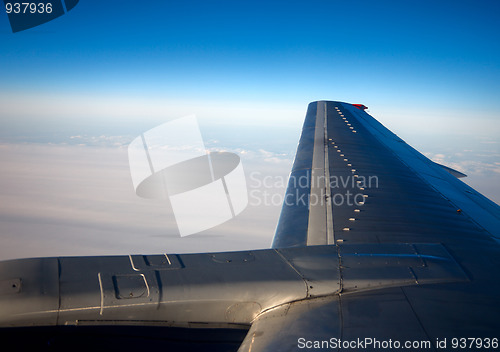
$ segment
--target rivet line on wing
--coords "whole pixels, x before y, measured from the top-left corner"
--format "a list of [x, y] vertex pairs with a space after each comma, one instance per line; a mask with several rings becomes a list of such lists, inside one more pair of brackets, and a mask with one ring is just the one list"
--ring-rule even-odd
[[[349, 159], [345, 154], [340, 154], [347, 166], [351, 171], [353, 178], [359, 179], [360, 177], [352, 163]], [[344, 114], [337, 106], [335, 108], [340, 117], [346, 125], [351, 131], [353, 133], [357, 133], [352, 124]], [[334, 147], [338, 151], [336, 152], [342, 153], [338, 145], [330, 138], [329, 140]], [[360, 180], [356, 180], [356, 185], [360, 191], [364, 191], [366, 188], [358, 186], [363, 182]], [[365, 201], [368, 196], [367, 194], [362, 194], [363, 198], [362, 202], [357, 202], [357, 205], [364, 205]], [[348, 221], [352, 223], [359, 220], [358, 218], [354, 217], [349, 217]], [[346, 233], [353, 229], [350, 227], [344, 227], [342, 230]], [[362, 211], [358, 208], [354, 208], [354, 213], [359, 213]], [[340, 243], [344, 241], [343, 239], [338, 239], [336, 243]]]

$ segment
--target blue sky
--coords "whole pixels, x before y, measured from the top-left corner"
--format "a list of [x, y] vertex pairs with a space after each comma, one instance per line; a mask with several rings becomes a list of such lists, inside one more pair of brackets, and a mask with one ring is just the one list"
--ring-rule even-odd
[[[468, 173], [470, 184], [496, 201], [500, 201], [500, 103], [500, 47], [498, 43], [500, 2], [495, 0], [435, 1], [180, 1], [81, 1], [75, 8], [60, 18], [35, 28], [13, 34], [5, 14], [0, 13], [0, 144], [11, 145], [31, 143], [58, 145], [78, 144], [82, 155], [93, 154], [81, 147], [123, 147], [140, 133], [170, 119], [196, 113], [207, 141], [268, 160], [268, 164], [254, 167], [272, 172], [272, 163], [278, 162], [276, 173], [287, 175], [308, 102], [319, 99], [338, 100], [368, 105], [372, 115], [427, 156]], [[9, 155], [9, 148], [0, 151], [14, 170], [26, 170], [33, 161], [24, 149], [14, 161]], [[60, 147], [53, 152], [45, 148], [32, 155], [47, 155], [47, 161], [63, 160]], [[276, 218], [268, 219], [267, 232], [275, 226]], [[74, 157], [75, 150], [67, 151], [66, 158]], [[15, 183], [17, 178], [13, 172], [8, 181]]]
[[[281, 1], [275, 2], [243, 1], [150, 1], [142, 3], [112, 0], [103, 2], [83, 1], [67, 14], [42, 26], [14, 34], [10, 30], [6, 15], [0, 16], [0, 90], [5, 120], [3, 137], [17, 135], [20, 129], [29, 134], [29, 125], [39, 135], [46, 132], [42, 126], [73, 134], [86, 129], [93, 133], [134, 133], [144, 127], [151, 127], [165, 119], [202, 111], [220, 123], [300, 126], [307, 102], [324, 99], [363, 103], [371, 108], [374, 116], [400, 133], [427, 132], [425, 120], [440, 118], [443, 133], [469, 132], [471, 120], [489, 126], [476, 133], [499, 134], [500, 48], [498, 44], [500, 3], [494, 0], [468, 1]], [[263, 110], [252, 115], [243, 113], [253, 109]], [[225, 114], [224, 107], [236, 108]], [[273, 110], [288, 111], [283, 115]], [[116, 122], [126, 118], [127, 124]]]
[[463, 104], [466, 98], [481, 103], [485, 108], [496, 109], [495, 99], [499, 90], [500, 48], [496, 44], [500, 27], [497, 20], [500, 9], [499, 1], [292, 1], [280, 2], [232, 1], [198, 2], [151, 1], [140, 3], [114, 0], [103, 2], [82, 1], [68, 14], [42, 26], [11, 35], [5, 14], [1, 24], [2, 42], [0, 62], [2, 75], [1, 90], [87, 94], [91, 95], [110, 94], [134, 96], [230, 101], [236, 100], [289, 102], [298, 100], [307, 101], [321, 99], [360, 100], [372, 105], [399, 101], [409, 105], [421, 99], [432, 106]]

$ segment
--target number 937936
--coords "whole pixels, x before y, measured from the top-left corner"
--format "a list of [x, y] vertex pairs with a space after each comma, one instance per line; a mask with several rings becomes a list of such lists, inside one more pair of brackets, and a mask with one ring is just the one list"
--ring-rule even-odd
[[21, 3], [17, 2], [14, 3], [8, 2], [5, 5], [6, 13], [8, 14], [12, 13], [17, 14], [33, 14], [38, 13], [40, 14], [45, 13], [49, 14], [52, 13], [52, 3], [46, 3], [24, 2]]

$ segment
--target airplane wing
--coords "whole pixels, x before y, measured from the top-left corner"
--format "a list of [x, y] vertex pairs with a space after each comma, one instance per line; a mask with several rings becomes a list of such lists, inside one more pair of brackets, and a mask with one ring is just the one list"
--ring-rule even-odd
[[[384, 349], [389, 348], [369, 343], [395, 341], [402, 344], [429, 341], [434, 349], [449, 349], [466, 348], [471, 350], [484, 348], [481, 342], [500, 337], [499, 307], [496, 301], [500, 296], [499, 273], [500, 257], [500, 207], [456, 178], [465, 175], [433, 162], [415, 150], [361, 109], [349, 104], [339, 102], [319, 101], [310, 104], [308, 110], [273, 244], [275, 248], [333, 244], [338, 250], [339, 285], [338, 294], [322, 301], [293, 303], [290, 308], [299, 312], [288, 320], [271, 311], [260, 316], [252, 327], [246, 341], [249, 351], [252, 344], [270, 351], [289, 342], [289, 350], [299, 347], [314, 347], [314, 341], [328, 341], [323, 347], [362, 349], [356, 342], [368, 338], [365, 348]], [[274, 337], [264, 331], [275, 331]], [[277, 320], [282, 324], [276, 332]], [[421, 343], [415, 350], [425, 349]], [[308, 201], [300, 202], [304, 194]]]
[[367, 114], [363, 105], [320, 100], [309, 105], [272, 248], [265, 250], [219, 253], [41, 258], [0, 261], [0, 335], [4, 341], [25, 347], [66, 349], [77, 341], [79, 347], [134, 349], [146, 346], [177, 350], [253, 351], [348, 350], [499, 350], [500, 317], [500, 207], [459, 180], [446, 168], [427, 159]]

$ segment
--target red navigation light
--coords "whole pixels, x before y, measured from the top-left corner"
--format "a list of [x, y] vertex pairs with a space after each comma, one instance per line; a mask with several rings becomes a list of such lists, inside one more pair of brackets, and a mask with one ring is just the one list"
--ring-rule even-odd
[[351, 104], [361, 110], [365, 110], [369, 108], [362, 104]]

